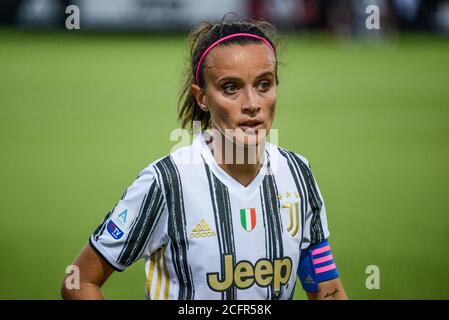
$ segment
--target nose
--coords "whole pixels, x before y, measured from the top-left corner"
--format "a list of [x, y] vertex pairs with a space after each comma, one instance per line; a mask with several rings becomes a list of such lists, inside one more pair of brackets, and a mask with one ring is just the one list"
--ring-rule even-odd
[[246, 90], [245, 91], [245, 96], [242, 107], [243, 111], [252, 115], [260, 111], [261, 108], [258, 95], [255, 88], [250, 88]]

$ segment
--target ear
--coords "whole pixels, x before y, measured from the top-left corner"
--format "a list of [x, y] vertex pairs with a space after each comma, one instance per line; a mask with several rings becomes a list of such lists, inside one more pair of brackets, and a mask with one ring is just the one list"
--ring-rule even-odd
[[205, 92], [196, 84], [192, 84], [192, 88], [191, 89], [194, 96], [198, 104], [203, 111], [208, 112], [209, 110], [206, 103], [207, 99], [205, 95]]

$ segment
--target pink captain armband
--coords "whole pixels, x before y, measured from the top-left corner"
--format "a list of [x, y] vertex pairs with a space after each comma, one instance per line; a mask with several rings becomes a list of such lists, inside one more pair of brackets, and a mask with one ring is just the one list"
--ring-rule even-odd
[[328, 243], [327, 239], [319, 243], [301, 251], [300, 260], [298, 268], [298, 277], [299, 277], [304, 290], [310, 292], [315, 292], [319, 291], [319, 283], [337, 278], [339, 276], [329, 243]]

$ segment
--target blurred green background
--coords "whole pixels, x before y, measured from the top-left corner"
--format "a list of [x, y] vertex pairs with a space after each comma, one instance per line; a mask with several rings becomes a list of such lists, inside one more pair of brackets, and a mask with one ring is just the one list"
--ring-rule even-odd
[[[282, 55], [277, 116], [274, 127], [279, 129], [279, 144], [304, 155], [310, 160], [326, 202], [333, 250], [345, 289], [351, 299], [449, 299], [449, 184], [449, 43], [447, 39], [424, 35], [407, 36], [383, 42], [342, 41], [320, 35], [305, 36], [287, 35], [287, 49]], [[0, 29], [0, 202], [1, 222], [0, 262], [0, 299], [60, 299], [59, 290], [66, 266], [71, 263], [90, 235], [142, 168], [154, 160], [167, 154], [176, 143], [169, 141], [170, 132], [177, 127], [177, 99], [186, 57], [186, 47], [182, 36], [84, 34], [75, 32], [31, 33]], [[113, 299], [144, 299], [145, 280], [144, 265], [142, 260], [123, 273], [115, 273], [104, 287], [105, 297]], [[369, 290], [365, 287], [366, 269], [370, 264], [380, 267], [380, 290]], [[298, 284], [296, 298], [304, 300], [305, 296]]]

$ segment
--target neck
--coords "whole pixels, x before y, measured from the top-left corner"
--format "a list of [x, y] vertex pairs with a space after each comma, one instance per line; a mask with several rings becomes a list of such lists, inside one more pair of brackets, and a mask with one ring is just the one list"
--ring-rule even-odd
[[259, 172], [263, 164], [265, 153], [265, 140], [256, 145], [252, 146], [242, 146], [227, 139], [222, 135], [219, 137], [214, 137], [210, 145], [212, 152], [217, 163], [226, 173], [241, 184], [246, 187], [252, 182]]

